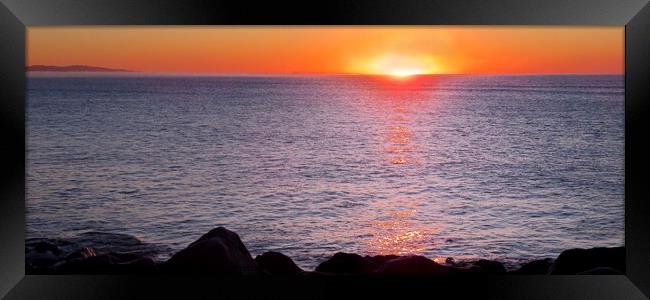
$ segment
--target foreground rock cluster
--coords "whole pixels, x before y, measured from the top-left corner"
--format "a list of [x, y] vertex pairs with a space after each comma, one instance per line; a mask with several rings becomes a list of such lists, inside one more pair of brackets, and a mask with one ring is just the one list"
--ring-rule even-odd
[[[507, 271], [503, 264], [497, 261], [485, 260], [457, 263], [451, 257], [442, 265], [422, 256], [396, 256], [392, 255], [368, 256], [346, 253], [337, 253], [322, 263], [313, 271], [302, 270], [286, 255], [276, 252], [266, 252], [253, 258], [237, 234], [222, 227], [218, 227], [205, 234], [166, 261], [158, 263], [152, 259], [153, 253], [158, 250], [150, 247], [131, 236], [95, 233], [87, 233], [79, 240], [30, 239], [26, 243], [26, 274], [186, 274], [241, 275], [306, 276], [355, 275], [408, 275], [421, 276], [467, 274], [623, 274], [625, 270], [625, 247], [581, 249], [572, 249], [564, 251], [555, 259], [535, 260], [522, 265], [518, 270]], [[97, 245], [95, 249], [83, 245], [89, 243]]]

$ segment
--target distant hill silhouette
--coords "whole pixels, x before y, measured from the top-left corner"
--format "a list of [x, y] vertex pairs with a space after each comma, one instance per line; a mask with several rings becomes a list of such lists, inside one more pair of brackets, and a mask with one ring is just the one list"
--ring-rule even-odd
[[57, 66], [38, 65], [27, 66], [27, 71], [32, 71], [36, 72], [40, 71], [61, 72], [134, 72], [130, 70], [120, 69], [115, 69], [102, 67], [82, 65]]

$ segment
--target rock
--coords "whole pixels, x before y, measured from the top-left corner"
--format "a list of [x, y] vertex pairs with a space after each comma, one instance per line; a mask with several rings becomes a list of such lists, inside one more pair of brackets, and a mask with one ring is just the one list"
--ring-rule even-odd
[[553, 264], [549, 269], [549, 274], [575, 274], [600, 267], [605, 267], [610, 268], [621, 273], [625, 273], [625, 247], [618, 247], [610, 248], [598, 247], [600, 248], [582, 249], [572, 249], [564, 251], [560, 254]]
[[26, 272], [29, 274], [46, 274], [51, 273], [53, 266], [63, 260], [62, 252], [54, 240], [49, 240], [43, 239], [41, 240], [36, 240], [26, 241], [25, 256]]
[[255, 260], [260, 268], [265, 271], [273, 275], [287, 276], [288, 275], [295, 275], [304, 271], [296, 265], [289, 257], [281, 253], [275, 252], [266, 252], [262, 254], [257, 256]]
[[134, 253], [109, 253], [112, 255], [116, 258], [121, 262], [127, 262], [137, 260], [143, 258], [148, 258], [145, 256], [141, 256], [140, 254]]
[[115, 272], [119, 274], [131, 274], [152, 273], [157, 271], [158, 267], [156, 263], [150, 258], [144, 257], [140, 257], [140, 258], [132, 260], [126, 262], [122, 262], [115, 265]]
[[87, 247], [83, 247], [83, 248], [70, 254], [66, 257], [66, 260], [70, 260], [80, 258], [85, 258], [93, 256], [96, 256], [96, 252], [93, 248]]
[[599, 267], [585, 271], [577, 273], [579, 275], [623, 275], [625, 274], [612, 268], [604, 267]]
[[57, 256], [62, 260], [68, 260], [111, 253], [116, 254], [133, 253], [140, 257], [154, 257], [161, 253], [169, 253], [170, 248], [160, 245], [140, 242], [136, 237], [126, 234], [109, 233], [99, 232], [86, 232], [73, 237], [59, 238], [51, 238], [43, 237], [26, 239], [25, 244], [25, 249], [26, 257], [30, 252], [43, 253], [51, 253]]
[[466, 260], [455, 260], [455, 258], [453, 264], [449, 265], [455, 269], [462, 270], [468, 272], [475, 272], [477, 271], [482, 272], [481, 268], [478, 266], [474, 265], [474, 262]]
[[514, 274], [539, 275], [543, 275], [548, 273], [549, 267], [553, 264], [552, 259], [548, 258], [546, 259], [536, 260], [528, 262], [524, 264], [517, 270], [512, 272]]
[[103, 255], [99, 256], [83, 257], [68, 260], [56, 266], [56, 272], [60, 274], [111, 274], [112, 272], [110, 265], [117, 263], [113, 257], [109, 255]]
[[447, 257], [445, 261], [446, 264], [454, 266], [455, 264], [456, 266], [456, 262], [454, 258], [452, 257]]
[[298, 275], [304, 278], [315, 278], [332, 277], [339, 276], [339, 274], [329, 273], [320, 272], [312, 271], [303, 271], [304, 272], [300, 272]]
[[222, 227], [218, 227], [203, 235], [197, 240], [184, 249], [175, 254], [161, 266], [164, 271], [192, 274], [198, 274], [241, 275], [258, 274], [259, 270], [257, 265], [244, 245], [237, 234]]
[[383, 264], [377, 269], [376, 274], [385, 275], [443, 275], [453, 272], [452, 268], [440, 265], [425, 257], [421, 256], [405, 256], [389, 260]]
[[495, 274], [505, 274], [506, 270], [504, 266], [501, 262], [489, 260], [482, 259], [473, 263], [473, 265], [478, 267], [478, 271], [486, 273]]
[[62, 260], [62, 258], [48, 251], [43, 253], [35, 252], [30, 252], [26, 254], [25, 259], [26, 265], [30, 266], [31, 270], [41, 270], [49, 268], [53, 266]]
[[318, 265], [315, 271], [320, 272], [340, 274], [365, 274], [372, 273], [377, 266], [371, 259], [359, 255], [339, 252], [326, 261]]
[[378, 266], [379, 266], [390, 260], [400, 257], [396, 255], [378, 255], [376, 256], [368, 256], [364, 257], [370, 260]]
[[39, 253], [44, 253], [48, 251], [57, 256], [61, 254], [61, 249], [60, 251], [59, 247], [54, 244], [44, 241], [40, 241], [34, 245], [34, 250]]

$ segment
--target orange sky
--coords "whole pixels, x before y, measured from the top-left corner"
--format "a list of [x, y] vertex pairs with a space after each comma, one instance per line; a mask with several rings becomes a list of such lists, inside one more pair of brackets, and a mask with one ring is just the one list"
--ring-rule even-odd
[[308, 27], [208, 26], [120, 26], [76, 27], [29, 27], [27, 31], [27, 65], [74, 65], [78, 64], [153, 72], [265, 74], [312, 73], [413, 74], [428, 73], [566, 73], [621, 74], [624, 70], [624, 27], [497, 26], [312, 26]]

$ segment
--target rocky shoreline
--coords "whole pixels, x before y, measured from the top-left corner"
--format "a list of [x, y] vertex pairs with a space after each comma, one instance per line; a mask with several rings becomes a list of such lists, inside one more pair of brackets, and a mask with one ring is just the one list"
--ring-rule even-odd
[[210, 231], [162, 263], [154, 260], [155, 252], [162, 250], [151, 245], [145, 244], [134, 237], [127, 235], [95, 233], [91, 232], [70, 240], [39, 238], [26, 240], [26, 274], [188, 274], [278, 276], [303, 276], [372, 275], [428, 276], [466, 274], [525, 274], [530, 275], [625, 274], [625, 247], [578, 249], [571, 249], [564, 251], [555, 259], [534, 260], [521, 265], [518, 270], [507, 270], [501, 262], [483, 259], [466, 262], [456, 262], [450, 257], [442, 264], [425, 257], [413, 255], [407, 256], [384, 255], [374, 256], [365, 256], [349, 253], [337, 253], [318, 265], [314, 270], [304, 270], [297, 266], [290, 257], [278, 252], [266, 252], [253, 258], [237, 234], [222, 227], [218, 227]]

